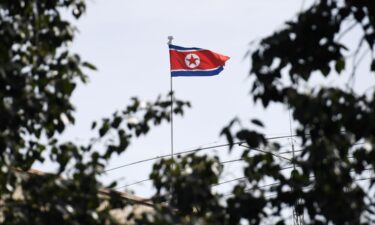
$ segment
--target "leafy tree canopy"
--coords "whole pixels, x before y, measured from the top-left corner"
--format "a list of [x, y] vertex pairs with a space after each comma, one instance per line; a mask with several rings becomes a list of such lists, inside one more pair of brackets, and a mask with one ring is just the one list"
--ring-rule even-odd
[[[92, 128], [99, 134], [87, 145], [77, 145], [73, 142], [61, 143], [58, 135], [63, 132], [67, 123], [74, 123], [73, 108], [70, 98], [78, 82], [86, 82], [87, 77], [84, 72], [88, 69], [95, 70], [95, 66], [82, 60], [78, 55], [70, 52], [68, 46], [74, 39], [76, 28], [62, 16], [62, 12], [68, 11], [78, 20], [87, 8], [83, 0], [44, 0], [20, 1], [6, 0], [0, 2], [0, 114], [0, 224], [108, 224], [115, 223], [109, 213], [110, 209], [121, 208], [126, 203], [114, 191], [108, 200], [107, 207], [103, 207], [103, 200], [99, 193], [102, 187], [97, 177], [102, 174], [108, 159], [115, 154], [120, 154], [127, 148], [132, 138], [148, 133], [151, 127], [170, 120], [170, 96], [160, 97], [153, 102], [144, 102], [134, 97], [130, 105], [97, 123], [93, 123]], [[36, 161], [44, 162], [43, 153], [47, 153], [50, 159], [58, 168], [57, 173], [43, 176], [26, 173]], [[188, 102], [175, 100], [174, 114], [182, 114]], [[61, 174], [69, 177], [62, 181]], [[134, 123], [133, 117], [140, 119]]]
[[[358, 177], [374, 170], [375, 160], [374, 141], [375, 128], [374, 97], [375, 93], [372, 86], [366, 93], [356, 93], [349, 85], [345, 88], [331, 87], [316, 87], [306, 90], [300, 86], [316, 76], [328, 77], [333, 73], [344, 73], [349, 58], [343, 53], [351, 50], [356, 58], [363, 48], [372, 53], [375, 39], [375, 4], [370, 0], [357, 1], [341, 0], [319, 0], [293, 20], [286, 23], [284, 28], [261, 40], [251, 55], [251, 68], [250, 75], [253, 79], [251, 93], [255, 102], [261, 102], [264, 107], [277, 103], [290, 107], [294, 119], [298, 124], [295, 138], [301, 141], [301, 151], [290, 160], [294, 167], [290, 170], [283, 170], [285, 158], [280, 157], [280, 143], [266, 139], [265, 135], [238, 125], [241, 121], [234, 119], [222, 131], [232, 148], [237, 140], [247, 147], [241, 156], [246, 165], [243, 170], [245, 179], [234, 187], [230, 196], [223, 196], [212, 191], [212, 186], [218, 184], [223, 167], [218, 158], [191, 154], [174, 160], [164, 159], [155, 164], [150, 176], [157, 191], [153, 198], [154, 210], [135, 220], [137, 224], [283, 224], [291, 223], [284, 210], [294, 209], [294, 214], [306, 224], [372, 224], [375, 217], [373, 179], [363, 184]], [[0, 2], [0, 93], [2, 98], [0, 129], [0, 221], [5, 224], [115, 224], [109, 213], [110, 209], [120, 208], [129, 203], [116, 199], [116, 192], [112, 193], [106, 208], [100, 207], [99, 190], [102, 186], [96, 178], [102, 173], [108, 159], [114, 154], [120, 154], [126, 149], [132, 138], [147, 133], [151, 126], [169, 120], [169, 109], [171, 102], [163, 97], [144, 105], [137, 97], [122, 111], [117, 112], [92, 127], [98, 134], [94, 141], [83, 146], [58, 142], [58, 133], [63, 132], [66, 120], [74, 122], [73, 109], [70, 98], [77, 82], [87, 80], [82, 68], [96, 69], [69, 51], [66, 45], [74, 39], [74, 27], [61, 16], [61, 10], [68, 10], [78, 19], [85, 10], [85, 2], [78, 0], [30, 1], [9, 1]], [[42, 177], [31, 176], [20, 171], [27, 171], [36, 160], [43, 161], [41, 154], [49, 150], [49, 158], [58, 165], [57, 173]], [[341, 39], [355, 27], [360, 27], [358, 47], [347, 46]], [[188, 102], [175, 100], [178, 106], [173, 112], [182, 114]], [[360, 76], [371, 76], [375, 68], [375, 62], [373, 58], [368, 73]], [[264, 126], [260, 120], [252, 119], [252, 126]], [[15, 198], [15, 191], [22, 189], [23, 198]], [[98, 150], [100, 142], [105, 143], [105, 154]], [[70, 175], [68, 180], [61, 181], [61, 173]], [[137, 124], [128, 119], [135, 116], [141, 119]]]
[[[292, 20], [285, 23], [284, 28], [261, 40], [255, 50], [251, 52], [251, 68], [250, 75], [253, 79], [251, 90], [251, 94], [255, 102], [260, 102], [265, 108], [272, 104], [282, 104], [291, 109], [293, 118], [298, 124], [294, 138], [302, 142], [298, 153], [291, 159], [294, 169], [287, 170], [283, 168], [285, 160], [280, 154], [280, 144], [266, 139], [264, 135], [253, 130], [244, 128], [236, 118], [221, 131], [232, 146], [239, 140], [247, 145], [248, 149], [244, 151], [242, 157], [246, 164], [243, 171], [246, 181], [237, 184], [229, 197], [216, 194], [207, 188], [218, 182], [219, 170], [212, 166], [217, 160], [191, 156], [177, 160], [175, 167], [168, 166], [170, 162], [166, 161], [156, 165], [151, 176], [158, 191], [155, 198], [159, 199], [160, 192], [171, 193], [170, 206], [179, 210], [165, 212], [161, 208], [152, 219], [144, 218], [141, 224], [284, 224], [293, 222], [285, 215], [291, 215], [291, 208], [299, 224], [374, 224], [374, 179], [359, 178], [374, 172], [375, 160], [374, 142], [375, 126], [375, 98], [374, 86], [370, 86], [366, 93], [357, 93], [353, 90], [350, 82], [344, 87], [323, 86], [308, 88], [302, 88], [314, 77], [326, 78], [334, 73], [341, 74], [348, 70], [346, 67], [347, 61], [354, 59], [352, 79], [356, 76], [356, 68], [361, 60], [360, 53], [368, 51], [373, 54], [375, 39], [375, 5], [372, 1], [322, 0], [315, 3]], [[354, 33], [359, 39], [355, 46], [344, 44], [343, 37], [347, 34], [353, 32], [353, 28], [358, 28]], [[366, 74], [358, 74], [362, 77], [372, 76], [375, 69], [375, 61], [373, 58]], [[252, 121], [253, 126], [263, 126], [262, 122], [256, 119]], [[186, 166], [185, 160], [192, 161], [190, 165]], [[353, 52], [352, 56], [346, 56], [346, 52]], [[171, 182], [173, 187], [168, 190]], [[182, 187], [190, 189], [185, 191]]]

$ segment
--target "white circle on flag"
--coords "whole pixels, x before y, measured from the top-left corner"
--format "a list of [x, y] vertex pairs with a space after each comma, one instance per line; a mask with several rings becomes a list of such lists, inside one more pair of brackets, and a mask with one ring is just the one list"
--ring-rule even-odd
[[186, 66], [192, 69], [193, 69], [199, 66], [200, 64], [200, 60], [199, 56], [193, 53], [189, 53], [191, 54], [187, 54], [185, 58], [185, 62]]

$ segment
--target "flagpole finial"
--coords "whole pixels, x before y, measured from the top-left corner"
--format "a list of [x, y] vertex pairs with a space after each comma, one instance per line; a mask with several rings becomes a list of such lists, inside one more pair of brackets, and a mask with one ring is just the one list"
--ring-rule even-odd
[[168, 43], [169, 45], [173, 43], [172, 42], [174, 38], [173, 36], [168, 36], [168, 41], [169, 39]]

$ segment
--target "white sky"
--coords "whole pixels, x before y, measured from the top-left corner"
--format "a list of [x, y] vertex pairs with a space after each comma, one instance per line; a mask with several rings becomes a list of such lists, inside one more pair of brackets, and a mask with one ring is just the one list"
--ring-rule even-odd
[[[260, 118], [266, 125], [265, 133], [269, 136], [289, 135], [288, 111], [282, 106], [271, 106], [265, 111], [260, 104], [254, 105], [249, 93], [251, 84], [248, 78], [249, 66], [249, 59], [244, 57], [250, 42], [270, 34], [281, 27], [286, 20], [293, 18], [301, 8], [302, 1], [294, 0], [283, 1], [277, 0], [236, 0], [232, 1], [218, 0], [195, 0], [187, 1], [165, 0], [152, 1], [138, 0], [97, 0], [89, 2], [87, 14], [77, 23], [79, 32], [73, 46], [73, 50], [81, 55], [83, 59], [95, 64], [98, 68], [98, 72], [90, 72], [90, 83], [86, 86], [80, 85], [72, 98], [76, 108], [76, 125], [68, 128], [63, 138], [83, 142], [94, 135], [90, 132], [91, 122], [110, 115], [130, 103], [130, 97], [137, 96], [143, 99], [154, 100], [158, 94], [166, 94], [169, 90], [169, 58], [167, 44], [167, 36], [171, 35], [175, 37], [174, 44], [189, 47], [199, 47], [209, 49], [230, 56], [224, 71], [218, 76], [212, 77], [174, 78], [174, 89], [178, 98], [191, 101], [193, 108], [187, 111], [184, 117], [175, 117], [175, 152], [192, 149], [201, 146], [207, 146], [225, 143], [225, 139], [219, 137], [219, 132], [235, 116], [242, 118], [247, 126], [250, 118]], [[147, 158], [168, 154], [170, 150], [170, 128], [168, 123], [154, 129], [145, 137], [135, 140], [125, 153], [111, 160], [109, 168]], [[146, 163], [110, 172], [102, 181], [118, 180], [119, 186], [148, 178], [152, 163]], [[241, 176], [241, 170], [237, 164], [227, 167], [223, 178], [229, 179]], [[152, 193], [148, 183], [132, 187], [138, 195], [147, 197]], [[236, 153], [230, 156], [224, 154], [224, 160], [239, 157]], [[228, 152], [226, 148], [217, 151]]]

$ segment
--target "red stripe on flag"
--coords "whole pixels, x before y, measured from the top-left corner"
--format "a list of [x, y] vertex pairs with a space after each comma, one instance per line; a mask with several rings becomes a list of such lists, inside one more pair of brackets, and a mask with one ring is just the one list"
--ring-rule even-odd
[[[174, 50], [170, 50], [170, 58], [171, 70], [208, 70], [216, 68], [225, 65], [225, 63], [229, 58], [230, 57], [226, 56], [207, 50], [203, 50], [195, 51], [195, 50], [183, 52]], [[200, 61], [199, 66], [198, 66], [194, 68], [189, 68], [186, 64], [185, 58], [190, 54], [194, 54], [198, 56]]]

